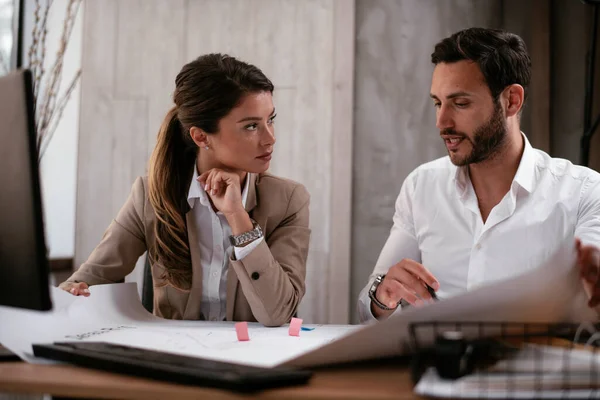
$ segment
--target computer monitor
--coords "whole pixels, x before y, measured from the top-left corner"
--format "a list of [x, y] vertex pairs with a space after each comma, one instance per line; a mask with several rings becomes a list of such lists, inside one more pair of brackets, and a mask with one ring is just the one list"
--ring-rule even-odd
[[52, 306], [49, 291], [49, 269], [46, 251], [39, 179], [34, 110], [34, 102], [31, 71], [21, 69], [0, 78], [0, 305], [37, 310], [50, 310]]

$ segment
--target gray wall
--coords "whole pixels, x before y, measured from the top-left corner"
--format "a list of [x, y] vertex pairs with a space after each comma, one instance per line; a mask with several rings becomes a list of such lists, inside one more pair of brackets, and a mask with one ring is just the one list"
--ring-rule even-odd
[[[501, 28], [518, 35], [523, 39], [531, 53], [532, 37], [532, 30], [530, 18], [531, 12], [534, 6], [533, 2], [537, 0], [501, 0], [502, 14]], [[531, 117], [532, 101], [531, 90], [529, 90], [529, 97], [524, 106], [521, 121], [521, 130], [526, 134], [532, 133], [531, 122]]]
[[355, 306], [359, 292], [365, 284], [391, 228], [395, 200], [404, 179], [419, 164], [442, 156], [446, 153], [435, 126], [435, 111], [429, 95], [432, 68], [430, 55], [436, 42], [458, 30], [473, 26], [500, 27], [503, 7], [500, 0], [481, 1], [473, 0], [404, 0], [400, 1], [378, 0], [356, 0], [355, 116], [354, 135], [352, 269], [352, 316], [356, 319]]
[[[569, 159], [573, 162], [579, 162], [579, 142], [583, 129], [583, 116], [585, 76], [585, 58], [589, 33], [585, 15], [591, 12], [591, 7], [584, 4], [579, 1], [555, 0], [553, 4], [552, 23], [553, 30], [551, 39], [552, 45], [552, 51], [551, 58], [552, 62], [551, 123], [551, 147], [553, 156]], [[600, 77], [597, 72], [596, 79]]]
[[[550, 100], [550, 155], [565, 158], [575, 163], [579, 163], [579, 141], [583, 128], [585, 58], [588, 45], [592, 8], [579, 1], [567, 0], [502, 0], [493, 1], [377, 0], [357, 0], [357, 38], [356, 47], [354, 160], [353, 193], [352, 284], [351, 305], [355, 307], [357, 297], [374, 265], [391, 227], [395, 199], [404, 179], [417, 165], [445, 154], [434, 125], [434, 113], [428, 93], [432, 68], [428, 59], [435, 43], [457, 30], [472, 26], [499, 27], [520, 35], [525, 40], [531, 55], [536, 33], [550, 35], [549, 58], [537, 52], [537, 62], [547, 62], [550, 70], [549, 86]], [[531, 93], [524, 109], [521, 127], [526, 134], [532, 133], [532, 105], [536, 99]], [[590, 167], [600, 169], [600, 132], [592, 142]], [[594, 118], [600, 109], [600, 54], [597, 58]], [[549, 26], [542, 26], [544, 16], [539, 16], [542, 7], [549, 7]]]

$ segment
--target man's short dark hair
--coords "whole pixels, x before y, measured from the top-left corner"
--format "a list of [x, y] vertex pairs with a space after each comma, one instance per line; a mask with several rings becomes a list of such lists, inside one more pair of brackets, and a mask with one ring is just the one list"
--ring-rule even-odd
[[512, 84], [519, 84], [524, 88], [526, 100], [531, 74], [531, 61], [524, 42], [518, 35], [496, 29], [476, 28], [470, 28], [458, 32], [436, 44], [435, 49], [431, 56], [431, 61], [436, 65], [440, 63], [452, 63], [464, 60], [469, 60], [478, 64], [495, 102], [506, 87]]

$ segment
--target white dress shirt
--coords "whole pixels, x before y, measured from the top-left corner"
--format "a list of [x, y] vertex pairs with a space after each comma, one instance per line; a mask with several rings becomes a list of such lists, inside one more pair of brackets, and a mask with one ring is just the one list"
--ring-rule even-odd
[[[198, 243], [190, 243], [190, 246], [197, 245], [200, 249], [200, 258], [203, 276], [202, 287], [202, 302], [201, 307], [203, 320], [221, 321], [226, 319], [226, 288], [229, 259], [233, 249], [236, 259], [241, 260], [265, 239], [263, 238], [258, 239], [244, 247], [233, 247], [230, 241], [231, 229], [224, 215], [220, 212], [215, 212], [212, 207], [207, 194], [203, 187], [197, 180], [199, 176], [195, 166], [188, 194], [188, 203], [192, 210]], [[242, 202], [245, 208], [248, 191], [250, 174], [246, 178], [242, 194]]]
[[391, 266], [406, 258], [422, 263], [439, 281], [438, 297], [444, 299], [483, 285], [519, 275], [544, 263], [557, 247], [577, 236], [585, 244], [600, 246], [600, 174], [590, 169], [575, 165], [564, 159], [552, 158], [542, 151], [532, 148], [524, 134], [525, 149], [509, 191], [491, 211], [484, 224], [474, 190], [468, 174], [468, 167], [455, 167], [447, 156], [420, 166], [405, 179], [396, 202], [392, 228], [367, 285], [359, 296], [358, 311], [361, 322], [373, 319], [368, 291], [376, 275], [386, 273]]

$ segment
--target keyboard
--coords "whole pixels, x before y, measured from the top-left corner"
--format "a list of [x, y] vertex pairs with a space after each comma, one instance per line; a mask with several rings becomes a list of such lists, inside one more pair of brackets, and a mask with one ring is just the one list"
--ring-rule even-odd
[[313, 373], [306, 370], [280, 367], [274, 368], [266, 368], [242, 365], [144, 349], [128, 346], [99, 342], [58, 342], [51, 344], [33, 344], [34, 356], [74, 364], [83, 367], [177, 383], [225, 389], [240, 392], [253, 392], [266, 389], [307, 383]]

